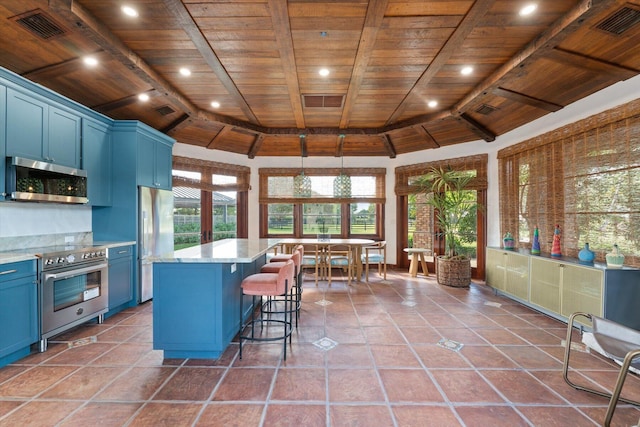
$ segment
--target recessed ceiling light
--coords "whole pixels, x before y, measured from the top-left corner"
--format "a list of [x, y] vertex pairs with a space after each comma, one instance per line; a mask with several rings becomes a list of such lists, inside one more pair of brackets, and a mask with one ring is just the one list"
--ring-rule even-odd
[[149, 95], [145, 93], [143, 93], [138, 95], [138, 99], [143, 102], [145, 102], [149, 100]]
[[191, 71], [187, 68], [185, 67], [183, 67], [179, 69], [180, 74], [184, 76], [189, 76], [191, 75]]
[[329, 69], [325, 68], [323, 68], [319, 70], [319, 74], [324, 77], [328, 76], [330, 73]]
[[473, 67], [469, 66], [466, 66], [462, 68], [460, 72], [461, 72], [462, 75], [470, 75], [473, 71]]
[[137, 10], [130, 6], [124, 5], [121, 8], [122, 12], [126, 15], [132, 17], [138, 17], [138, 13]]
[[211, 106], [216, 109], [220, 107], [220, 103], [216, 101], [212, 101], [214, 102], [211, 102]]
[[97, 65], [98, 63], [97, 59], [91, 56], [88, 56], [83, 58], [83, 62], [88, 66], [90, 66], [92, 67]]
[[433, 108], [437, 107], [438, 103], [437, 101], [433, 100], [432, 100], [427, 103], [428, 107]]
[[533, 3], [532, 3], [525, 6], [519, 11], [519, 15], [522, 16], [527, 16], [533, 13], [537, 8], [537, 4]]

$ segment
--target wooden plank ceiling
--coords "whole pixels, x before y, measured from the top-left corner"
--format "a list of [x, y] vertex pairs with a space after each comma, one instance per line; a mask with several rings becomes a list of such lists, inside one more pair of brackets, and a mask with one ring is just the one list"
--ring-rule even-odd
[[[0, 65], [115, 119], [139, 119], [181, 142], [250, 156], [301, 156], [300, 134], [304, 134], [306, 156], [339, 156], [342, 141], [344, 156], [391, 156], [472, 141], [493, 141], [495, 137], [566, 106], [605, 87], [640, 73], [640, 0], [531, 0], [538, 8], [529, 16], [518, 15], [523, 2], [508, 0], [370, 0], [131, 0], [139, 15], [131, 18], [121, 11], [122, 0], [3, 0], [0, 5], [1, 24]], [[99, 63], [90, 68], [82, 60], [91, 54]], [[473, 66], [471, 75], [460, 74], [463, 66]], [[142, 92], [150, 96], [146, 103], [138, 99]], [[182, 67], [190, 69], [189, 77], [178, 72]], [[329, 70], [329, 76], [319, 76], [321, 67]]]

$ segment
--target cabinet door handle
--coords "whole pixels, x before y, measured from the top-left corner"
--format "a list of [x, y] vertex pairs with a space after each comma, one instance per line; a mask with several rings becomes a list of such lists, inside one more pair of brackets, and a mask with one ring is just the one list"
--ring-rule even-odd
[[119, 253], [117, 254], [124, 254], [128, 252], [128, 250], [122, 250], [117, 252]]
[[11, 269], [13, 270], [8, 270], [0, 272], [0, 275], [10, 274], [13, 273], [15, 273], [19, 270], [15, 269]]

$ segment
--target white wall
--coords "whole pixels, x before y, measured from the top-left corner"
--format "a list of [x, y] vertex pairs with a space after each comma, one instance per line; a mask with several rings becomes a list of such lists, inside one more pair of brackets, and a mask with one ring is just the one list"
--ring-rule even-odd
[[[487, 153], [489, 158], [487, 225], [488, 245], [499, 246], [501, 241], [499, 226], [499, 203], [497, 151], [506, 147], [635, 99], [640, 98], [640, 75], [634, 78], [621, 82], [573, 104], [555, 113], [549, 114], [535, 121], [496, 138], [494, 142], [488, 143], [482, 140], [436, 149], [431, 149], [397, 156], [394, 160], [384, 157], [344, 157], [344, 167], [387, 167], [386, 188], [387, 200], [385, 212], [385, 236], [390, 248], [396, 248], [396, 200], [394, 190], [394, 180], [395, 168], [399, 166], [471, 155]], [[258, 157], [250, 160], [246, 156], [177, 143], [174, 147], [172, 154], [247, 166], [251, 167], [251, 189], [249, 193], [249, 238], [259, 238], [258, 193], [258, 169], [262, 167], [275, 167], [290, 168], [300, 165], [300, 157]], [[341, 161], [335, 157], [312, 157], [305, 159], [305, 167], [338, 167]], [[392, 264], [396, 262], [394, 249], [388, 252], [388, 262]]]

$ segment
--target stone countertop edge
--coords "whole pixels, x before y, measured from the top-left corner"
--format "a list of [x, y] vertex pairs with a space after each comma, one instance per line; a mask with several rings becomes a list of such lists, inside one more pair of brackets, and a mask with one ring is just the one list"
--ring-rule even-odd
[[103, 246], [108, 249], [118, 247], [133, 245], [137, 244], [137, 242], [135, 241], [94, 241], [93, 243], [94, 245]]
[[[34, 260], [38, 259], [35, 253], [30, 253], [28, 248], [12, 251], [0, 252], [0, 265], [5, 264], [24, 261]], [[102, 242], [98, 241], [94, 241], [93, 244], [103, 246], [108, 249], [118, 247], [131, 245], [135, 245], [137, 241], [106, 241]]]
[[20, 252], [4, 252], [0, 254], [0, 265], [31, 260], [35, 260], [39, 259], [34, 255], [36, 254], [31, 254]]
[[178, 250], [170, 254], [154, 257], [148, 257], [149, 261], [160, 263], [249, 263], [254, 261], [279, 244], [281, 239], [261, 239], [257, 240], [241, 239], [226, 239], [222, 240]]

